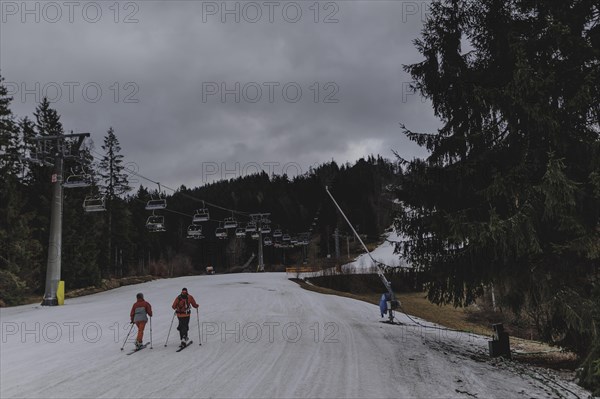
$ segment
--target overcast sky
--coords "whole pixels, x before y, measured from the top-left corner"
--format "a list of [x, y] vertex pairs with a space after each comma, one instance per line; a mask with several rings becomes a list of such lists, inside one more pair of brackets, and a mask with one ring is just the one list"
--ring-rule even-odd
[[420, 34], [428, 3], [419, 1], [275, 1], [130, 1], [69, 1], [0, 1], [0, 71], [14, 99], [12, 108], [19, 118], [31, 114], [45, 94], [60, 114], [66, 131], [90, 132], [98, 153], [107, 130], [112, 125], [122, 146], [122, 155], [143, 175], [170, 187], [201, 185], [208, 181], [253, 173], [259, 168], [267, 172], [295, 174], [324, 161], [351, 162], [373, 153], [393, 159], [392, 149], [407, 158], [426, 155], [424, 151], [405, 139], [400, 130], [400, 122], [417, 131], [434, 131], [439, 124], [429, 104], [406, 89], [411, 80], [402, 66], [422, 60], [412, 42]]

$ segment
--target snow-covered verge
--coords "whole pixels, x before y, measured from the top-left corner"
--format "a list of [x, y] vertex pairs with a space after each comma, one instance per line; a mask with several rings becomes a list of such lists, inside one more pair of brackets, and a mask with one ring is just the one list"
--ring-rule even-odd
[[401, 242], [404, 238], [392, 230], [384, 233], [382, 236], [384, 239], [383, 243], [373, 250], [370, 255], [366, 253], [360, 255], [350, 262], [344, 264], [339, 268], [331, 268], [312, 272], [292, 273], [288, 277], [307, 278], [339, 274], [374, 274], [378, 272], [378, 267], [373, 260], [380, 263], [386, 268], [407, 268], [411, 267], [407, 263], [399, 254], [395, 253], [395, 243]]
[[384, 242], [371, 252], [371, 256], [365, 253], [359, 256], [352, 261], [342, 266], [342, 271], [346, 273], [353, 273], [376, 272], [376, 268], [371, 257], [376, 261], [388, 267], [409, 267], [405, 261], [399, 254], [395, 253], [395, 243], [400, 242], [405, 238], [399, 235], [394, 231], [383, 233]]
[[[2, 332], [0, 344], [0, 397], [53, 398], [181, 398], [204, 397], [250, 398], [446, 398], [450, 397], [479, 398], [586, 398], [590, 393], [552, 372], [507, 361], [491, 360], [487, 355], [487, 337], [421, 327], [399, 314], [401, 326], [381, 323], [377, 306], [355, 300], [307, 291], [287, 279], [282, 273], [201, 276], [155, 281], [68, 300], [64, 306], [47, 308], [30, 305], [0, 309]], [[124, 352], [119, 350], [129, 328], [129, 310], [140, 290], [153, 307], [155, 315], [152, 321], [153, 347], [126, 357], [133, 344], [128, 343]], [[170, 305], [184, 285], [200, 304], [199, 321], [194, 311], [190, 324], [193, 346], [175, 354], [177, 340], [176, 321], [171, 331], [168, 346], [164, 346], [173, 314]], [[149, 325], [146, 330], [146, 341], [150, 338]]]

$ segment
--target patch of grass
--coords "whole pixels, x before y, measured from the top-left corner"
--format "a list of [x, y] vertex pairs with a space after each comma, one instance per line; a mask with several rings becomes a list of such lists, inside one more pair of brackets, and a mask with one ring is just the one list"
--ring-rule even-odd
[[468, 310], [464, 308], [456, 308], [450, 305], [443, 305], [439, 306], [431, 303], [426, 297], [426, 294], [422, 292], [413, 292], [411, 293], [400, 293], [396, 295], [401, 303], [402, 310], [409, 314], [446, 327], [462, 331], [466, 331], [482, 335], [491, 335], [491, 325], [487, 326], [470, 322], [467, 320]]
[[[102, 280], [102, 283], [98, 286], [92, 286], [65, 291], [65, 299], [69, 299], [93, 294], [106, 291], [123, 286], [142, 283], [161, 278], [156, 276], [147, 275], [145, 276], [137, 276], [125, 277], [118, 279]], [[15, 306], [30, 304], [41, 304], [43, 300], [43, 296], [31, 294], [23, 297], [22, 300], [15, 304]]]
[[320, 287], [316, 285], [307, 283], [305, 280], [298, 278], [291, 278], [290, 280], [295, 282], [305, 289], [309, 291], [317, 292], [322, 294], [331, 295], [341, 296], [373, 303], [370, 299], [370, 295], [365, 295], [353, 294], [341, 291], [334, 290], [329, 288]]

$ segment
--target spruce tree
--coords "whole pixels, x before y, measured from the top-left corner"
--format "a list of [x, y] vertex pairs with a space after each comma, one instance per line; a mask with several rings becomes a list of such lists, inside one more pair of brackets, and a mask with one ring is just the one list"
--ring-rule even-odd
[[[108, 277], [113, 270], [115, 275], [122, 276], [121, 263], [121, 252], [123, 247], [129, 240], [127, 234], [123, 236], [124, 231], [128, 233], [130, 229], [120, 224], [128, 222], [127, 217], [117, 217], [125, 212], [124, 203], [121, 196], [131, 190], [123, 162], [124, 157], [120, 153], [121, 147], [112, 127], [110, 127], [105, 137], [102, 147], [105, 153], [99, 164], [101, 182], [100, 186], [104, 193], [107, 206], [107, 227], [108, 231], [107, 246], [105, 263], [104, 276]], [[120, 246], [115, 247], [115, 242], [121, 243]], [[116, 232], [119, 232], [118, 237]]]
[[414, 42], [425, 60], [405, 68], [413, 77], [416, 89], [431, 102], [443, 126], [435, 133], [415, 133], [405, 128], [405, 135], [430, 151], [428, 158], [404, 162], [405, 172], [397, 195], [405, 207], [396, 225], [409, 239], [402, 249], [410, 262], [427, 276], [429, 298], [436, 303], [469, 304], [480, 294], [483, 286], [490, 283], [500, 288], [504, 301], [516, 311], [528, 308], [536, 315], [538, 327], [545, 338], [586, 353], [600, 326], [588, 312], [593, 302], [593, 274], [597, 273], [600, 262], [600, 11], [597, 1], [569, 0], [541, 2], [521, 0], [489, 0], [469, 1], [447, 0], [433, 2], [421, 38]]
[[10, 105], [12, 98], [8, 96], [8, 92], [6, 88], [3, 84], [4, 78], [0, 75], [0, 176], [16, 175], [19, 171], [20, 167], [19, 155], [19, 129], [11, 110]]
[[107, 199], [112, 200], [130, 191], [128, 179], [123, 162], [124, 156], [120, 154], [121, 150], [119, 141], [115, 134], [114, 129], [110, 126], [101, 149], [105, 150], [105, 154], [100, 162], [100, 176], [102, 180], [101, 186]]
[[19, 140], [19, 128], [10, 108], [11, 98], [7, 96], [7, 89], [2, 83], [4, 78], [0, 77], [0, 175], [3, 181], [0, 187], [0, 304], [11, 305], [18, 304], [28, 290], [37, 288], [41, 266], [42, 247], [31, 235], [30, 223], [36, 213], [25, 210], [26, 198], [23, 184], [18, 175], [21, 168], [19, 158], [21, 146]]
[[[33, 140], [36, 136], [35, 123], [26, 116], [18, 121], [20, 133], [20, 151], [23, 156], [27, 158], [35, 155], [36, 147], [35, 141]], [[34, 165], [30, 162], [23, 162], [21, 166], [21, 179], [24, 185], [31, 185], [35, 179], [35, 172], [33, 172], [34, 168], [39, 165]]]

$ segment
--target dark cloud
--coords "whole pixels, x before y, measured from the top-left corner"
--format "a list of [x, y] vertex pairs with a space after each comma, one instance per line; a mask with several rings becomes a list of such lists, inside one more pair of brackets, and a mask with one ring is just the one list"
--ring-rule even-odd
[[[66, 130], [91, 131], [98, 152], [107, 128], [114, 127], [128, 161], [136, 163], [140, 173], [172, 187], [200, 185], [215, 178], [228, 178], [253, 171], [258, 164], [267, 171], [293, 173], [298, 167], [304, 171], [313, 164], [334, 159], [341, 163], [374, 153], [393, 158], [392, 149], [408, 159], [425, 153], [401, 135], [400, 122], [417, 131], [432, 131], [438, 124], [429, 104], [407, 90], [410, 79], [401, 66], [421, 60], [411, 41], [418, 37], [426, 10], [426, 2], [360, 1], [320, 2], [317, 16], [314, 1], [276, 2], [271, 17], [266, 3], [180, 1], [120, 2], [118, 15], [113, 2], [75, 2], [71, 23], [66, 5], [57, 1], [63, 16], [60, 20], [46, 2], [2, 2], [2, 24], [0, 28], [0, 68], [14, 95], [13, 110], [20, 116], [30, 115], [43, 94], [54, 96]], [[240, 9], [240, 23], [235, 22], [235, 14], [220, 15], [223, 3], [231, 10]], [[34, 12], [28, 14], [21, 9], [25, 3]], [[94, 24], [96, 8], [103, 12]], [[257, 5], [261, 8], [261, 17], [256, 16]]]

